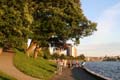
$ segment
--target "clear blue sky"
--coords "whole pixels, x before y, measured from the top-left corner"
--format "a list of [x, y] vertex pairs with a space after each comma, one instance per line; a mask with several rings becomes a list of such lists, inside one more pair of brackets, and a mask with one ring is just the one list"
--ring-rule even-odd
[[120, 55], [120, 0], [81, 0], [82, 8], [84, 13], [87, 18], [93, 21], [97, 22], [98, 26], [97, 27], [98, 31], [93, 34], [92, 36], [81, 39], [81, 43], [78, 47], [78, 53], [80, 54], [85, 53], [86, 56], [106, 56], [104, 55], [113, 56]]

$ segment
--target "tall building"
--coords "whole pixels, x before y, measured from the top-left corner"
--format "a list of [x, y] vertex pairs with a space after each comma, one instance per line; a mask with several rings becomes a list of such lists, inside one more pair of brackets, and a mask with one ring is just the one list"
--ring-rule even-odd
[[62, 46], [65, 48], [60, 48], [55, 46], [51, 46], [51, 44], [49, 44], [50, 55], [51, 54], [58, 53], [59, 55], [63, 54], [69, 56], [77, 57], [77, 51], [76, 47], [70, 44], [65, 44], [65, 46]]
[[73, 57], [77, 57], [77, 50], [75, 46], [72, 46], [72, 55]]
[[72, 53], [72, 45], [71, 44], [67, 44], [67, 49], [66, 47], [67, 53], [66, 55], [69, 56], [73, 56], [71, 55]]
[[67, 56], [70, 56], [77, 57], [77, 51], [76, 47], [70, 44], [68, 44], [67, 49]]

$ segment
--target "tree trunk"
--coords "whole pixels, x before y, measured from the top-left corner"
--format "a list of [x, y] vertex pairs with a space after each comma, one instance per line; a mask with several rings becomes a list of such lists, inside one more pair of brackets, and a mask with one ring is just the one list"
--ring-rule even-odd
[[0, 56], [2, 54], [3, 50], [3, 48], [0, 48]]
[[39, 51], [42, 49], [37, 46], [34, 51], [34, 58], [37, 58], [39, 52], [41, 52]]
[[37, 45], [37, 42], [36, 42], [32, 40], [30, 44], [30, 45], [26, 51], [27, 56], [28, 56], [29, 58], [30, 54], [34, 53], [34, 51]]

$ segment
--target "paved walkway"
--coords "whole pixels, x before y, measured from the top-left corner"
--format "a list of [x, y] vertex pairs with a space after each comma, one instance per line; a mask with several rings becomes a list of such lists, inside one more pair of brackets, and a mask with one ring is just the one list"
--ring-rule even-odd
[[13, 59], [14, 53], [3, 52], [2, 56], [1, 54], [0, 57], [0, 70], [5, 73], [11, 76], [12, 76], [18, 80], [40, 80], [35, 78], [34, 78], [27, 75], [21, 72], [17, 69], [16, 70], [16, 66], [15, 68], [13, 64]]
[[[34, 78], [27, 75], [21, 72], [17, 69], [14, 67], [13, 62], [13, 58], [14, 54], [12, 53], [5, 52], [1, 55], [0, 56], [0, 70], [5, 73], [16, 78], [18, 80], [40, 80], [35, 78]], [[88, 73], [84, 70], [80, 68], [75, 68], [71, 69], [67, 68], [65, 69], [64, 69], [61, 75], [56, 75], [51, 79], [49, 80], [102, 80], [104, 79], [99, 79], [96, 77]]]
[[104, 79], [99, 79], [96, 77], [88, 73], [82, 69], [80, 68], [67, 69], [69, 68], [63, 70], [65, 71], [60, 75], [56, 75], [53, 79], [50, 80], [102, 80]]

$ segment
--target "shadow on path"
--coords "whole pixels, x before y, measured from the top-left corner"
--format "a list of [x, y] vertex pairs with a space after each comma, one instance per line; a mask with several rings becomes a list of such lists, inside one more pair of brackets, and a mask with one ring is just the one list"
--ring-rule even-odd
[[76, 67], [72, 69], [65, 68], [62, 73], [61, 75], [58, 75], [54, 76], [54, 78], [50, 80], [102, 80], [104, 79], [100, 79], [97, 77], [92, 75], [81, 68], [80, 67], [78, 68]]
[[75, 80], [103, 80], [98, 78], [98, 77], [92, 75], [81, 68], [80, 67], [78, 68], [73, 68], [72, 71], [72, 76], [73, 76]]

